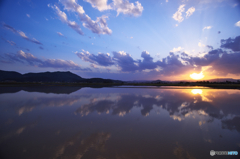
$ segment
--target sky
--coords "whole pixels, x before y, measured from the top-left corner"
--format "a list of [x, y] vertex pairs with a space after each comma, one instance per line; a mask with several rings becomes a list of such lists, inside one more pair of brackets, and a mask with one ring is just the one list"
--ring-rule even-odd
[[190, 80], [193, 73], [203, 75], [202, 81], [215, 78], [229, 78], [240, 79], [240, 0], [234, 0], [123, 0], [11, 0], [0, 0], [0, 70], [12, 71], [16, 71], [21, 73], [55, 71], [70, 71], [84, 78], [107, 78], [121, 80]]

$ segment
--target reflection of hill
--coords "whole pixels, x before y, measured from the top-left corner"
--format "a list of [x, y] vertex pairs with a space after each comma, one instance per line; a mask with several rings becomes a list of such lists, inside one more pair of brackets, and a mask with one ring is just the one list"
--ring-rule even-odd
[[63, 94], [69, 94], [74, 92], [77, 91], [83, 87], [79, 87], [73, 86], [74, 87], [65, 86], [67, 87], [63, 86], [36, 86], [34, 87], [1, 87], [0, 92], [0, 94], [9, 93], [15, 93], [21, 91], [21, 90], [29, 92], [35, 92], [46, 93]]

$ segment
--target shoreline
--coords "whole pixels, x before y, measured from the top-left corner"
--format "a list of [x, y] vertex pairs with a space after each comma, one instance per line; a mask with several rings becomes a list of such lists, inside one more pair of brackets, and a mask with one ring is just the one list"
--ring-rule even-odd
[[137, 86], [141, 86], [141, 88], [143, 88], [142, 86], [148, 86], [159, 87], [168, 86], [181, 87], [181, 89], [185, 89], [189, 87], [201, 87], [217, 89], [240, 89], [240, 84], [236, 83], [229, 84], [217, 83], [218, 84], [212, 83], [207, 84], [191, 83], [186, 84], [166, 83], [159, 84], [145, 83], [127, 83], [122, 84], [116, 83], [56, 83], [48, 82], [50, 83], [28, 82], [12, 82], [14, 83], [6, 82], [0, 82], [0, 87], [40, 87], [38, 86], [45, 87], [43, 86], [50, 87], [94, 87], [107, 87], [122, 86], [116, 88], [136, 88]]

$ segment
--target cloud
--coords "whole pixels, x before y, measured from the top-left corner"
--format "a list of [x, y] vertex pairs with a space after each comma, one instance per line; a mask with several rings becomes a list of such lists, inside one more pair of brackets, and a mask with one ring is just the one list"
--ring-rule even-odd
[[213, 27], [211, 26], [207, 26], [203, 28], [203, 32], [205, 29], [211, 29]]
[[43, 44], [34, 38], [32, 39], [31, 39], [28, 37], [27, 37], [25, 33], [19, 30], [20, 31], [18, 31], [12, 27], [6, 24], [3, 24], [4, 27], [9, 30], [12, 31], [12, 32], [17, 34], [26, 40], [27, 40], [33, 43], [41, 45]]
[[240, 21], [239, 21], [235, 23], [235, 26], [240, 27]]
[[[225, 76], [229, 74], [240, 75], [240, 36], [236, 36], [238, 37], [226, 39], [222, 39], [220, 48], [215, 49], [211, 46], [207, 45], [204, 45], [199, 42], [199, 47], [206, 47], [210, 49], [209, 51], [202, 56], [197, 56], [189, 55], [182, 51], [183, 48], [179, 47], [172, 50], [169, 55], [161, 60], [154, 61], [153, 57], [146, 51], [141, 52], [141, 59], [134, 59], [130, 54], [123, 51], [113, 52], [113, 56], [107, 55], [105, 54], [94, 55], [87, 52], [81, 55], [78, 54], [79, 57], [85, 61], [92, 62], [90, 63], [104, 66], [111, 66], [113, 65], [117, 67], [123, 72], [130, 72], [136, 74], [141, 73], [142, 74], [147, 71], [149, 75], [154, 74], [165, 76], [174, 76], [178, 75], [189, 74], [193, 72], [199, 72], [204, 70], [204, 74], [220, 76]], [[107, 60], [100, 60], [100, 56], [103, 55], [103, 57], [107, 57]], [[176, 54], [173, 52], [181, 52], [180, 54]], [[231, 51], [223, 50], [225, 49], [231, 49]], [[207, 65], [208, 69], [204, 69]], [[99, 61], [103, 63], [99, 64]]]
[[183, 51], [184, 48], [180, 47], [176, 48], [172, 48], [174, 49], [170, 51], [173, 52], [173, 53]]
[[143, 51], [141, 55], [141, 56], [143, 59], [143, 61], [139, 62], [139, 70], [152, 69], [158, 68], [156, 67], [158, 66], [157, 62], [153, 62], [153, 58], [150, 56], [149, 52], [145, 51]]
[[30, 15], [28, 14], [25, 15], [29, 18], [30, 18]]
[[175, 55], [174, 53], [170, 53], [170, 55], [166, 58], [162, 59], [162, 61], [158, 61], [154, 62], [152, 57], [150, 56], [149, 52], [145, 51], [142, 52], [141, 56], [144, 60], [134, 60], [129, 53], [122, 51], [117, 52], [113, 52], [113, 57], [110, 57], [110, 55], [103, 54], [101, 53], [97, 55], [91, 54], [87, 51], [83, 51], [79, 53], [77, 51], [76, 53], [78, 57], [85, 61], [95, 64], [103, 66], [110, 66], [114, 65], [118, 67], [122, 72], [140, 72], [146, 70], [157, 72], [160, 76], [162, 74], [171, 75], [180, 74], [194, 68], [193, 66], [183, 64], [180, 60], [180, 59], [179, 55]]
[[17, 44], [16, 43], [12, 41], [7, 40], [6, 42], [7, 42], [11, 45], [13, 46]]
[[91, 54], [87, 51], [83, 50], [80, 52], [75, 52], [75, 53], [78, 57], [84, 61], [89, 62], [93, 64], [95, 64], [101, 66], [109, 66], [114, 65], [114, 63], [112, 57], [110, 57], [109, 53], [105, 54], [101, 53], [98, 53], [98, 55]]
[[140, 16], [142, 14], [143, 8], [140, 2], [136, 1], [135, 4], [135, 6], [133, 3], [129, 3], [129, 1], [127, 0], [123, 1], [125, 0], [113, 0], [113, 3], [109, 5], [111, 5], [113, 9], [117, 11], [117, 16], [121, 13], [133, 16]]
[[137, 61], [133, 60], [133, 59], [130, 54], [127, 53], [123, 51], [118, 51], [120, 52], [113, 52], [113, 56], [114, 60], [116, 63], [121, 69], [121, 71], [126, 72], [133, 72], [137, 70], [138, 70], [138, 66]]
[[212, 50], [213, 50], [213, 47], [209, 45], [206, 45], [206, 47]]
[[200, 42], [198, 44], [199, 47], [205, 47], [207, 45], [205, 45]]
[[64, 36], [61, 32], [57, 32], [58, 35], [60, 36]]
[[195, 13], [195, 9], [196, 8], [193, 7], [189, 8], [186, 12], [186, 18], [190, 17], [193, 13], [194, 11]]
[[240, 62], [239, 64], [240, 58], [240, 53], [238, 52], [229, 53], [220, 49], [216, 49], [210, 51], [202, 57], [191, 57], [189, 56], [185, 58], [182, 58], [183, 60], [188, 61], [190, 65], [195, 65], [199, 67], [208, 66], [212, 66], [206, 70], [209, 74], [214, 75], [227, 76], [225, 75], [231, 74], [240, 75]]
[[99, 11], [103, 11], [108, 10], [113, 8], [109, 5], [107, 5], [107, 1], [109, 0], [83, 0], [90, 3], [92, 7], [98, 9]]
[[223, 39], [221, 39], [221, 48], [232, 49], [230, 50], [236, 51], [240, 51], [240, 36], [238, 36], [234, 38], [229, 38], [225, 40]]
[[110, 10], [114, 10], [117, 11], [117, 16], [121, 13], [136, 17], [141, 15], [143, 10], [143, 7], [140, 2], [136, 1], [134, 6], [134, 3], [131, 3], [127, 0], [113, 0], [113, 2], [109, 4], [107, 4], [107, 0], [85, 0], [83, 1], [89, 2], [92, 6], [94, 8], [98, 9], [100, 11]]
[[43, 67], [48, 67], [58, 69], [65, 69], [76, 70], [87, 71], [91, 71], [91, 69], [87, 68], [82, 68], [77, 64], [70, 60], [54, 59], [47, 59], [43, 60], [36, 57], [30, 53], [25, 53], [25, 52], [21, 50], [14, 54], [5, 54], [5, 56], [3, 57], [5, 61], [11, 62], [11, 63], [15, 62], [24, 63], [22, 64], [27, 63], [32, 66]]
[[65, 23], [79, 34], [82, 35], [84, 34], [81, 29], [79, 25], [74, 21], [72, 21], [68, 20], [66, 13], [61, 11], [56, 5], [52, 6], [49, 6], [53, 9], [54, 9], [60, 20], [64, 23]]
[[[92, 20], [85, 12], [83, 8], [83, 7], [78, 4], [77, 4], [75, 0], [59, 0], [63, 5], [64, 6], [64, 10], [75, 12], [77, 13], [83, 26], [86, 28], [90, 30], [94, 33], [99, 34], [111, 34], [112, 32], [112, 30], [108, 28], [106, 21], [107, 18], [108, 20], [108, 16], [104, 15], [101, 17], [97, 17], [96, 21]], [[65, 13], [61, 11], [63, 13], [59, 15], [61, 17], [62, 21], [66, 21], [66, 16], [67, 17]], [[54, 8], [57, 8], [58, 12], [60, 12], [59, 8], [55, 5], [54, 4]], [[75, 21], [74, 23], [70, 23], [76, 25]], [[63, 19], [64, 17], [65, 19]]]
[[184, 12], [185, 8], [184, 9], [185, 5], [185, 4], [181, 5], [180, 5], [177, 11], [177, 12], [174, 13], [172, 18], [179, 22], [179, 23], [183, 21], [184, 19], [182, 16], [182, 12]]

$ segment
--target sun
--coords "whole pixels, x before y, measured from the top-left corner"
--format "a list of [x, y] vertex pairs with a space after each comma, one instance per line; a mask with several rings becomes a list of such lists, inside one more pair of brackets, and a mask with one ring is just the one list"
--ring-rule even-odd
[[190, 74], [190, 77], [195, 80], [198, 80], [203, 78], [204, 77], [203, 72], [202, 72], [198, 74], [196, 73]]

